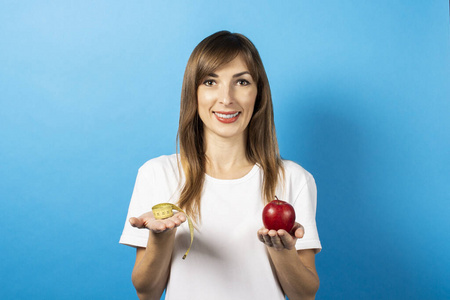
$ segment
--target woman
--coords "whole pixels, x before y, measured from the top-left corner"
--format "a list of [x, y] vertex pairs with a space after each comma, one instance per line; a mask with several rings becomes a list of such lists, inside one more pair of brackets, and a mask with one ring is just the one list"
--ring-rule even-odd
[[[315, 223], [316, 189], [313, 177], [299, 165], [280, 158], [276, 139], [270, 88], [261, 59], [254, 45], [243, 35], [220, 31], [206, 38], [195, 48], [188, 61], [183, 82], [178, 139], [180, 151], [178, 155], [164, 156], [150, 160], [139, 169], [126, 223], [120, 242], [137, 248], [132, 280], [140, 299], [158, 299], [166, 288], [166, 299], [286, 299], [306, 299], [313, 298], [319, 286], [314, 257], [321, 248]], [[263, 227], [261, 214], [265, 204], [276, 197], [292, 203], [296, 211], [297, 219], [292, 232], [269, 230]], [[195, 239], [186, 261], [180, 258], [189, 245], [190, 240], [185, 214], [177, 213], [168, 219], [156, 220], [151, 211], [152, 206], [162, 202], [175, 203], [196, 221]]]

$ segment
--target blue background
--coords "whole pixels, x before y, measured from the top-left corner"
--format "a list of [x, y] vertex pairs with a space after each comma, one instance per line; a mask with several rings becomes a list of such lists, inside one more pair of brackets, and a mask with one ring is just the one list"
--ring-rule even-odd
[[450, 72], [449, 3], [443, 0], [405, 1], [326, 1], [122, 1], [0, 1], [0, 252], [0, 299], [135, 299], [135, 294], [130, 278], [135, 256], [133, 249], [118, 244], [138, 167], [151, 157], [174, 153], [182, 78], [186, 62], [195, 45], [207, 35], [222, 29], [244, 33], [256, 44], [264, 61], [272, 88], [278, 137], [283, 157], [297, 161], [315, 176], [319, 190], [317, 222], [324, 250], [315, 258], [322, 283], [316, 299], [450, 299], [450, 191]]

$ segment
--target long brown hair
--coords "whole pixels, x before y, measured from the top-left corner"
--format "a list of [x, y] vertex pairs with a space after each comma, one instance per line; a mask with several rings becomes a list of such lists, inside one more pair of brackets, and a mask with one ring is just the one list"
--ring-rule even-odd
[[203, 137], [203, 124], [198, 114], [197, 89], [205, 77], [221, 66], [231, 61], [240, 54], [244, 60], [251, 75], [257, 84], [257, 94], [253, 114], [247, 129], [246, 155], [248, 160], [253, 163], [257, 163], [263, 171], [263, 176], [262, 196], [266, 203], [274, 199], [276, 187], [284, 172], [279, 152], [275, 129], [272, 100], [269, 83], [262, 61], [256, 48], [250, 40], [241, 34], [224, 31], [220, 31], [209, 36], [199, 43], [193, 51], [188, 61], [184, 75], [181, 98], [179, 126], [177, 136], [177, 145], [179, 146], [181, 166], [185, 176], [185, 182], [182, 188], [178, 204], [191, 216], [197, 221], [200, 217], [200, 199], [205, 178], [206, 164], [205, 147]]

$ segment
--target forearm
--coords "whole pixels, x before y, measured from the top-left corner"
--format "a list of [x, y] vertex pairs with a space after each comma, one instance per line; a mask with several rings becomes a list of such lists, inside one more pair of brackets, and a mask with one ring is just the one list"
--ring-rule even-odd
[[268, 251], [276, 272], [279, 281], [285, 293], [290, 300], [303, 299], [314, 299], [319, 286], [319, 278], [315, 270], [312, 269], [305, 266], [295, 249], [289, 250], [286, 249], [282, 250], [277, 250], [271, 247], [268, 247]]
[[132, 275], [132, 281], [135, 288], [140, 299], [159, 299], [165, 289], [170, 271], [170, 265], [176, 229], [175, 229], [162, 233], [154, 233], [150, 230], [147, 246], [142, 256], [137, 259]]

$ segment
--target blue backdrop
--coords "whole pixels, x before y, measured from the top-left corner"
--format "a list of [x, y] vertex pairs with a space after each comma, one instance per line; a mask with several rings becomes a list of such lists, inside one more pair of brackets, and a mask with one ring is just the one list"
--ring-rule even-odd
[[130, 277], [135, 254], [133, 249], [118, 244], [138, 167], [150, 158], [174, 152], [179, 109], [179, 96], [185, 64], [195, 45], [207, 35], [222, 29], [244, 33], [256, 44], [264, 61], [273, 93], [277, 131], [283, 157], [297, 161], [315, 176], [318, 187], [318, 228], [324, 249], [316, 258], [321, 285], [316, 299], [450, 299], [450, 191], [450, 53], [448, 1], [247, 1], [126, 1], [2, 1], [0, 5], [0, 252], [0, 299], [135, 299]]

